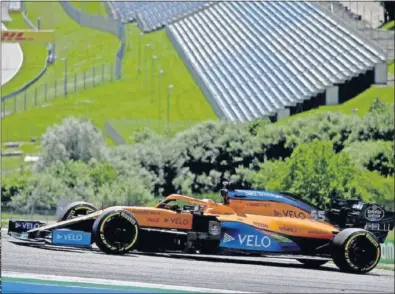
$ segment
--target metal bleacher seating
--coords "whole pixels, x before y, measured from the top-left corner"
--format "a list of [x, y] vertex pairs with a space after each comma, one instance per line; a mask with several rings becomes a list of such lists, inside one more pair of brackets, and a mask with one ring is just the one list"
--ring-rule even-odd
[[344, 83], [370, 70], [385, 59], [383, 52], [360, 36], [341, 26], [327, 14], [317, 4], [305, 2], [264, 2], [222, 2], [173, 23], [167, 27], [167, 33], [207, 96], [223, 118], [242, 122], [274, 115], [283, 109], [295, 105], [326, 91], [328, 87]]
[[209, 2], [203, 1], [186, 1], [164, 2], [140, 2], [134, 1], [124, 2], [112, 1], [113, 8], [124, 22], [131, 22], [136, 21], [140, 28], [144, 32], [149, 32], [161, 28], [169, 23], [174, 21], [196, 11], [209, 4]]

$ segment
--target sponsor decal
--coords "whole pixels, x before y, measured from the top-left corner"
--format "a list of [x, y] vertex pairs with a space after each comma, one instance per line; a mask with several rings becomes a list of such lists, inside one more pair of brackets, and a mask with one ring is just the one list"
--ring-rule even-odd
[[[270, 196], [276, 198], [282, 198], [282, 196], [269, 192], [265, 191], [246, 191], [244, 192], [246, 196]], [[239, 191], [235, 190], [238, 192], [241, 192]]]
[[55, 230], [52, 234], [52, 243], [56, 245], [62, 245], [83, 246], [90, 246], [91, 244], [91, 234], [89, 233], [84, 232], [80, 231], [60, 230]]
[[361, 210], [363, 207], [364, 203], [362, 201], [361, 203], [355, 204], [351, 207], [354, 209]]
[[297, 212], [290, 210], [284, 210], [282, 211], [285, 217], [295, 218], [300, 219], [305, 219], [306, 217], [306, 215], [302, 212]]
[[165, 218], [164, 221], [165, 223], [170, 222], [173, 224], [178, 225], [188, 225], [189, 221], [186, 219], [172, 218], [168, 219], [170, 218]]
[[274, 210], [273, 213], [275, 217], [280, 216], [282, 216], [281, 212], [279, 212], [276, 210]]
[[10, 30], [6, 31], [2, 31], [1, 34], [1, 41], [6, 42], [39, 42], [52, 43], [54, 40], [54, 31], [42, 30], [38, 31], [20, 30]]
[[93, 209], [92, 209], [88, 207], [78, 207], [70, 211], [70, 213], [68, 217], [67, 218], [67, 219], [71, 219], [75, 216], [76, 212], [82, 210], [86, 210], [86, 215], [87, 215], [93, 212]]
[[380, 246], [378, 242], [368, 233], [369, 234], [366, 234], [367, 239], [376, 247], [378, 248]]
[[255, 222], [254, 220], [253, 225], [258, 227], [260, 228], [267, 229], [268, 229], [268, 225], [260, 222]]
[[133, 225], [137, 224], [136, 223], [136, 220], [129, 215], [129, 214], [121, 212], [120, 215], [122, 217], [127, 220]]
[[289, 232], [293, 232], [293, 233], [297, 231], [297, 229], [295, 228], [284, 226], [280, 226], [279, 229], [280, 231]]
[[132, 212], [135, 214], [145, 214], [156, 215], [160, 215], [160, 211], [154, 211], [140, 210], [136, 210]]
[[261, 247], [266, 248], [270, 247], [271, 243], [271, 239], [267, 236], [250, 235], [238, 234], [238, 238], [240, 245], [250, 247]]
[[148, 217], [147, 220], [148, 222], [152, 222], [159, 223], [159, 218], [154, 218]]
[[234, 240], [236, 239], [234, 238], [230, 235], [226, 233], [224, 233], [223, 242], [225, 243], [230, 242]]
[[364, 213], [365, 217], [367, 220], [375, 222], [375, 221], [379, 221], [383, 218], [385, 213], [383, 209], [380, 207], [376, 205], [372, 205], [372, 206], [366, 208]]
[[38, 228], [42, 226], [40, 223], [34, 222], [17, 221], [15, 224], [15, 229], [20, 228], [24, 230], [30, 230]]
[[227, 222], [221, 222], [222, 232], [220, 247], [229, 249], [259, 251], [282, 252], [299, 252], [300, 250], [299, 246], [290, 240], [274, 233], [270, 233], [254, 226], [234, 221]]
[[248, 201], [247, 206], [254, 207], [269, 207], [270, 205], [270, 203], [258, 202], [249, 202]]

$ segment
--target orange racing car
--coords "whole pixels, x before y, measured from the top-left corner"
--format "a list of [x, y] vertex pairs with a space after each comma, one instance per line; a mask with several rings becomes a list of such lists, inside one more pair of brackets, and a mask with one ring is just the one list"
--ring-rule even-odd
[[167, 197], [154, 207], [115, 206], [99, 210], [89, 203], [81, 202], [72, 203], [64, 210], [57, 223], [50, 225], [38, 222], [9, 221], [9, 234], [21, 240], [49, 243], [53, 245], [88, 246], [94, 243], [105, 253], [125, 253], [131, 250], [160, 252], [161, 251], [178, 251], [208, 254], [254, 255], [292, 257], [311, 267], [317, 267], [331, 260], [344, 272], [365, 273], [374, 269], [380, 260], [381, 252], [380, 243], [383, 243], [389, 231], [394, 228], [394, 213], [386, 211], [382, 206], [354, 200], [333, 200], [331, 209], [324, 211], [286, 193], [278, 193], [261, 190], [243, 190], [226, 183], [221, 192], [223, 203], [216, 203], [210, 200], [201, 200], [186, 196], [174, 194]]

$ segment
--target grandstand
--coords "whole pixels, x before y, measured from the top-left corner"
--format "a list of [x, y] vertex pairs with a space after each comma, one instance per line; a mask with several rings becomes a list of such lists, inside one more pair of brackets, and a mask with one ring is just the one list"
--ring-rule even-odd
[[348, 28], [341, 26], [330, 17], [319, 5], [306, 2], [222, 2], [167, 26], [167, 33], [219, 116], [234, 121], [249, 121], [257, 118], [266, 117], [276, 120], [298, 112], [302, 106], [304, 110], [327, 104], [337, 104], [349, 99], [370, 86], [373, 82], [386, 84], [387, 74], [384, 51], [372, 44], [362, 36], [351, 32]]
[[[275, 121], [296, 113], [323, 105], [341, 103], [355, 96], [373, 84], [385, 84], [387, 80], [386, 52], [361, 31], [350, 26], [325, 8], [326, 3], [293, 2], [216, 2], [122, 2], [112, 1], [112, 6], [122, 20], [126, 22], [135, 21], [144, 33], [156, 30], [165, 26], [168, 35], [180, 55], [219, 117], [233, 121], [248, 121], [258, 118], [268, 117]], [[342, 6], [331, 4], [331, 9], [340, 10]]]
[[123, 22], [137, 22], [141, 30], [146, 33], [162, 28], [168, 24], [195, 12], [207, 6], [211, 6], [211, 3], [204, 1], [196, 1], [190, 2], [186, 1], [174, 2], [139, 2], [135, 1], [129, 2], [125, 2], [111, 1], [111, 5], [118, 17]]

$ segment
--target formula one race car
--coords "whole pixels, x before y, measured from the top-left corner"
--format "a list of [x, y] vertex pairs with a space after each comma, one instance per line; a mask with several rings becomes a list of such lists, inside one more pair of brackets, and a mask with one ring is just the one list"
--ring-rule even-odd
[[206, 216], [196, 212], [189, 207], [175, 211], [167, 208], [143, 207], [130, 207], [120, 206], [110, 207], [100, 210], [91, 204], [84, 202], [73, 202], [66, 207], [56, 223], [48, 225], [42, 222], [9, 220], [8, 234], [19, 240], [55, 245], [90, 247], [94, 242], [104, 253], [115, 254], [123, 254], [134, 249], [141, 251], [152, 251], [157, 252], [169, 250], [187, 252], [192, 248], [202, 248], [206, 242], [219, 242], [220, 234], [220, 224], [215, 216]]
[[[221, 191], [224, 203], [216, 203], [210, 200], [200, 200], [186, 196], [174, 194], [169, 196], [152, 208], [132, 207], [114, 207], [98, 210], [90, 204], [83, 202], [72, 203], [66, 208], [56, 224], [52, 225], [37, 224], [38, 228], [22, 228], [27, 223], [10, 221], [8, 233], [19, 239], [42, 241], [46, 240], [54, 245], [70, 245], [69, 238], [82, 239], [82, 233], [88, 234], [86, 244], [95, 242], [100, 249], [107, 253], [125, 253], [130, 250], [149, 251], [179, 250], [190, 253], [273, 256], [296, 259], [309, 267], [318, 267], [332, 260], [343, 272], [366, 273], [375, 268], [381, 258], [381, 246], [389, 231], [393, 230], [395, 223], [394, 213], [386, 211], [382, 206], [354, 200], [333, 200], [331, 209], [324, 211], [287, 193], [278, 193], [266, 191], [238, 189], [228, 184]], [[76, 238], [75, 231], [80, 234]]]

